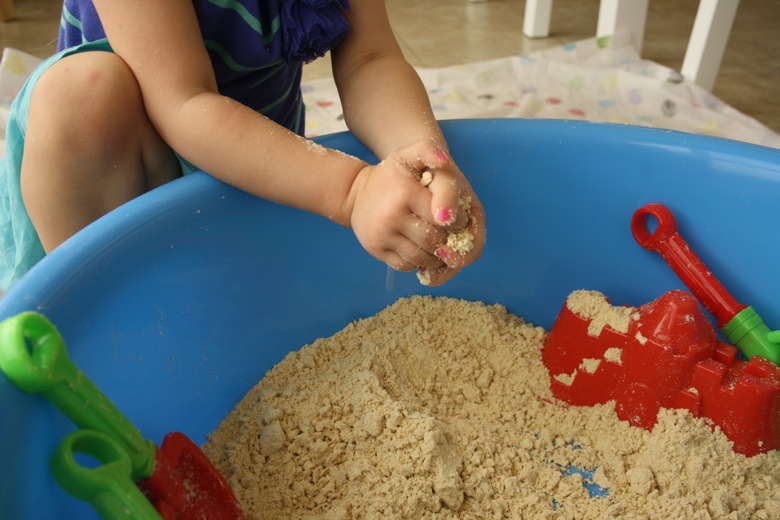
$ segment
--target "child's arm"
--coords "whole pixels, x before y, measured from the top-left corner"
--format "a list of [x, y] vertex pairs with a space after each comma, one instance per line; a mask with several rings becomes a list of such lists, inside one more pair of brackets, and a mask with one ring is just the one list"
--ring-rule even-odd
[[353, 180], [366, 164], [356, 159], [333, 151], [314, 150], [306, 141], [242, 104], [219, 94], [210, 60], [204, 45], [191, 0], [136, 0], [132, 2], [118, 2], [114, 0], [94, 0], [95, 5], [113, 49], [128, 65], [139, 83], [147, 112], [152, 122], [165, 141], [184, 158], [218, 178], [258, 196], [320, 214], [344, 225], [349, 225], [349, 209], [345, 205]]
[[412, 269], [416, 264], [438, 269], [443, 263], [435, 255], [442, 231], [417, 216], [430, 201], [426, 192], [407, 179], [424, 168], [437, 168], [442, 164], [437, 148], [429, 142], [396, 151], [392, 160], [379, 167], [371, 167], [355, 158], [338, 152], [317, 147], [245, 106], [218, 93], [216, 83], [191, 2], [187, 0], [137, 0], [133, 2], [94, 0], [112, 48], [128, 65], [138, 81], [149, 118], [166, 142], [183, 157], [221, 180], [261, 197], [322, 215], [343, 225], [352, 226], [364, 247], [377, 258], [399, 269]]
[[427, 93], [416, 72], [405, 59], [392, 31], [385, 8], [385, 0], [352, 0], [350, 10], [345, 13], [350, 25], [350, 32], [332, 52], [334, 76], [342, 99], [345, 119], [351, 130], [357, 137], [367, 144], [378, 157], [383, 158], [404, 145], [423, 139], [434, 139], [444, 148], [445, 142], [431, 109]]
[[[351, 9], [346, 15], [350, 23], [350, 33], [332, 53], [334, 74], [341, 96], [345, 119], [350, 130], [379, 157], [383, 158], [406, 145], [423, 140], [431, 140], [439, 145], [447, 157], [435, 171], [430, 188], [432, 195], [430, 215], [434, 220], [428, 220], [451, 230], [459, 229], [467, 225], [474, 238], [474, 249], [464, 256], [446, 247], [443, 250], [449, 269], [432, 272], [436, 283], [442, 283], [458, 272], [460, 268], [479, 257], [485, 241], [485, 216], [482, 206], [465, 178], [449, 156], [446, 143], [433, 114], [426, 91], [416, 72], [405, 59], [392, 31], [385, 8], [385, 0], [352, 0]], [[458, 199], [463, 196], [470, 197], [472, 222], [468, 223], [464, 211], [458, 211]], [[448, 211], [454, 215], [449, 225], [441, 217], [445, 217]], [[435, 20], [431, 20], [431, 26], [435, 27]]]

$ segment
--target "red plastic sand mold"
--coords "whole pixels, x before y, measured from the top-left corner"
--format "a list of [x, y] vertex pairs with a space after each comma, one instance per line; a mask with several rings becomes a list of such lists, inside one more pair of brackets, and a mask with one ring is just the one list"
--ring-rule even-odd
[[[780, 366], [756, 354], [748, 360], [739, 358], [737, 348], [719, 340], [715, 329], [692, 294], [681, 290], [673, 290], [638, 308], [612, 308], [624, 311], [625, 318], [620, 325], [605, 323], [588, 311], [574, 303], [577, 290], [567, 299], [547, 337], [543, 349], [543, 360], [550, 373], [552, 394], [558, 399], [575, 406], [590, 406], [615, 400], [617, 416], [633, 425], [649, 430], [654, 426], [661, 408], [681, 408], [719, 428], [733, 444], [734, 451], [749, 456], [777, 449], [780, 445]], [[590, 297], [603, 298], [602, 308], [611, 308], [607, 297], [591, 291]]]

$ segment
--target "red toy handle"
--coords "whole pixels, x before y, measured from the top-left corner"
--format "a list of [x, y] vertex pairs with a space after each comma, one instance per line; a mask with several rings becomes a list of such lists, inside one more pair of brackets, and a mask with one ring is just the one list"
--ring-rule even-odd
[[[721, 328], [747, 306], [736, 301], [732, 295], [725, 289], [677, 231], [676, 221], [672, 213], [660, 203], [650, 203], [635, 211], [631, 223], [632, 232], [637, 242], [645, 249], [658, 252], [707, 310], [711, 312], [718, 321], [718, 327]], [[647, 216], [654, 216], [658, 223], [657, 229], [652, 233], [647, 229]]]

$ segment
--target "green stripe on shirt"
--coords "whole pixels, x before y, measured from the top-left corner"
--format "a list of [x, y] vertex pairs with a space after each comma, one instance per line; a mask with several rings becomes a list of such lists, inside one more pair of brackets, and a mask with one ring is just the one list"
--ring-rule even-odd
[[259, 113], [265, 114], [269, 111], [288, 98], [293, 88], [297, 86], [297, 82], [293, 81], [288, 87], [282, 95], [282, 96], [275, 101], [259, 109]]
[[81, 35], [82, 43], [88, 43], [88, 40], [84, 37], [83, 32], [82, 25], [79, 19], [72, 15], [63, 4], [63, 9], [61, 19], [61, 24], [64, 28], [66, 24], [71, 25], [77, 29]]
[[273, 19], [271, 25], [271, 34], [267, 35], [263, 35], [263, 33], [260, 21], [247, 10], [246, 7], [236, 0], [208, 0], [211, 4], [224, 9], [229, 9], [234, 11], [244, 20], [246, 24], [263, 37], [264, 44], [267, 45], [272, 41], [280, 26], [280, 22], [278, 16]]
[[239, 64], [231, 55], [224, 46], [213, 40], [209, 39], [204, 41], [205, 46], [210, 50], [217, 54], [228, 67], [233, 70], [242, 72], [257, 71], [265, 68], [276, 67], [279, 61], [258, 67], [249, 67]]

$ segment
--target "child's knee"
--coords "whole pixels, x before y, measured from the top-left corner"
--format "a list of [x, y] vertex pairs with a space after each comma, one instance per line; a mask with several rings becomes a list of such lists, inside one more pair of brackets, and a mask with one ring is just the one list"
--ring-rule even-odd
[[51, 133], [58, 132], [60, 138], [77, 147], [99, 142], [105, 143], [120, 142], [128, 137], [128, 126], [139, 120], [138, 114], [144, 110], [139, 87], [130, 69], [120, 57], [108, 52], [84, 52], [63, 58], [44, 73], [35, 85], [30, 103], [29, 121], [43, 122]]

